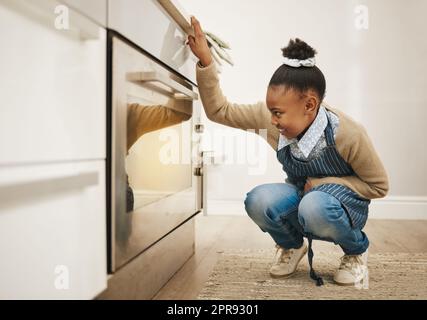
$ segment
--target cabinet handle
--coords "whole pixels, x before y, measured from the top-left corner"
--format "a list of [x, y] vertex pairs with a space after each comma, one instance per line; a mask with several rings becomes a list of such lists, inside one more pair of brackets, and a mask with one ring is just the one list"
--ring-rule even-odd
[[5, 182], [7, 181], [0, 182], [0, 212], [9, 208], [15, 208], [22, 205], [30, 205], [35, 202], [44, 201], [50, 201], [61, 196], [65, 193], [80, 191], [86, 187], [99, 184], [99, 176], [98, 172], [94, 171], [92, 172], [83, 172], [75, 174], [51, 177], [38, 178], [33, 180], [15, 181]]
[[49, 177], [45, 177], [33, 180], [19, 181], [0, 182], [0, 194], [2, 191], [6, 191], [9, 193], [14, 190], [18, 190], [22, 191], [27, 190], [31, 190], [36, 192], [42, 188], [47, 186], [52, 187], [56, 189], [77, 189], [99, 184], [99, 175], [97, 171], [91, 171], [89, 172], [82, 172], [74, 174], [59, 176]]
[[143, 83], [148, 82], [152, 83], [153, 82], [158, 82], [163, 84], [175, 91], [175, 99], [183, 99], [177, 93], [184, 95], [185, 99], [196, 100], [198, 99], [198, 94], [193, 91], [189, 89], [165, 75], [161, 73], [156, 71], [150, 72], [141, 72], [129, 73], [127, 76], [128, 80], [133, 81], [141, 82]]
[[158, 1], [168, 13], [175, 21], [187, 34], [195, 36], [191, 25], [191, 20], [190, 16], [186, 13], [184, 9], [179, 5], [177, 1], [173, 0], [158, 0]]

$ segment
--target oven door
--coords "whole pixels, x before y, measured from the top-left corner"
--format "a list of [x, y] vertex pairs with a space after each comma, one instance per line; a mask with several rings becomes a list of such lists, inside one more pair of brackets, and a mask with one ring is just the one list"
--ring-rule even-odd
[[193, 102], [198, 96], [186, 80], [165, 68], [147, 54], [117, 37], [111, 32], [109, 36], [112, 81], [111, 86], [111, 148], [110, 152], [111, 164], [111, 207], [110, 272], [113, 272], [159, 240], [192, 216], [197, 213], [196, 188], [193, 175], [194, 170], [192, 154], [193, 146]]

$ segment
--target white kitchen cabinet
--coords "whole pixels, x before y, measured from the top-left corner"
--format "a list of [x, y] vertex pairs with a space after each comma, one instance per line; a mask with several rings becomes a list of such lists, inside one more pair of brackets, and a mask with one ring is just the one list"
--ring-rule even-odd
[[196, 84], [195, 67], [197, 61], [190, 49], [185, 43], [187, 36], [185, 33], [158, 2], [157, 0], [109, 0], [108, 5], [108, 27], [118, 32], [145, 50], [176, 71], [180, 73]]
[[1, 0], [0, 5], [0, 32], [5, 40], [0, 51], [0, 86], [1, 90], [0, 109], [0, 165], [29, 164], [43, 162], [95, 159], [106, 159], [106, 31], [90, 20], [70, 9], [68, 17], [69, 29], [56, 29], [64, 24], [57, 23], [60, 12], [54, 13], [60, 2], [47, 0]]
[[106, 288], [107, 280], [105, 193], [105, 161], [89, 161], [70, 163], [0, 168], [0, 299], [91, 299]]
[[0, 33], [5, 40], [0, 55], [0, 250], [0, 299], [91, 299], [106, 288], [107, 277], [105, 160], [106, 156], [106, 31], [86, 17], [69, 8], [63, 19], [69, 21], [67, 25], [58, 24], [58, 17], [64, 8], [60, 2], [53, 0], [0, 0]]
[[92, 19], [105, 28], [107, 25], [107, 0], [59, 0], [67, 5], [74, 8]]

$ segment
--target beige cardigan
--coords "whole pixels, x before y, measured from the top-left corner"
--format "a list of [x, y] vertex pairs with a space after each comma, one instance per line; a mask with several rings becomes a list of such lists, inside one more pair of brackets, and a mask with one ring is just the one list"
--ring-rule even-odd
[[[387, 193], [389, 188], [388, 178], [385, 169], [364, 127], [342, 112], [326, 105], [327, 110], [331, 111], [339, 117], [339, 125], [335, 140], [337, 150], [346, 162], [350, 164], [356, 174], [355, 176], [315, 178], [308, 177], [313, 186], [330, 183], [334, 183], [346, 186], [354, 191], [364, 198], [371, 199], [384, 197]], [[215, 64], [211, 63], [208, 67], [201, 67], [197, 63], [197, 81], [201, 98], [207, 117], [214, 122], [240, 129], [267, 129], [267, 141], [276, 152], [280, 133], [277, 128], [271, 124], [271, 115], [264, 101], [253, 104], [242, 104], [230, 103], [223, 94], [220, 86]]]

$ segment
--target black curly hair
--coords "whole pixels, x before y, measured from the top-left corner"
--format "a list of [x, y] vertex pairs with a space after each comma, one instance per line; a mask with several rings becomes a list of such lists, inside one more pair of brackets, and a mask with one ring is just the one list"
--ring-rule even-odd
[[[321, 103], [325, 95], [326, 85], [325, 78], [321, 70], [317, 66], [309, 67], [294, 67], [283, 64], [274, 73], [269, 83], [269, 86], [285, 86], [286, 89], [290, 88], [295, 89], [302, 93], [306, 92], [308, 89], [312, 89], [318, 94]], [[294, 40], [291, 39], [286, 47], [281, 49], [284, 57], [291, 59], [306, 60], [304, 59], [312, 58], [316, 55], [317, 51], [303, 41], [298, 38]]]

